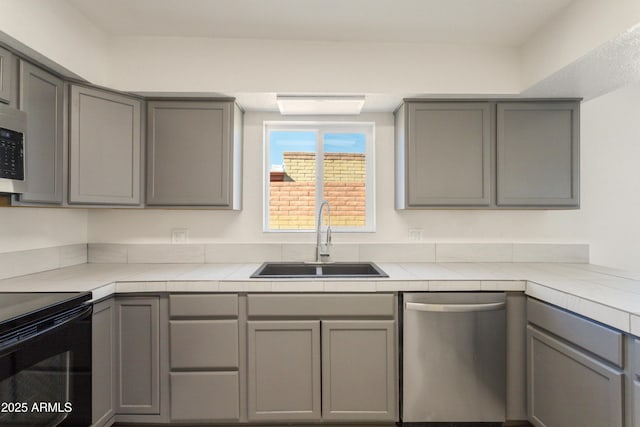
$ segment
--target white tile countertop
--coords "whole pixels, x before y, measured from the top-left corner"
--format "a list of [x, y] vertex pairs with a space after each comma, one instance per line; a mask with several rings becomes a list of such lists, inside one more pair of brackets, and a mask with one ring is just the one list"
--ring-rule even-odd
[[92, 291], [94, 300], [118, 293], [161, 292], [379, 292], [402, 291], [523, 291], [528, 295], [570, 310], [626, 332], [640, 336], [640, 275], [596, 265], [580, 263], [455, 262], [417, 263], [379, 262], [379, 266], [388, 274], [389, 278], [354, 279], [250, 279], [251, 275], [261, 263], [174, 264], [84, 264], [33, 274], [0, 280], [0, 292], [77, 291]]

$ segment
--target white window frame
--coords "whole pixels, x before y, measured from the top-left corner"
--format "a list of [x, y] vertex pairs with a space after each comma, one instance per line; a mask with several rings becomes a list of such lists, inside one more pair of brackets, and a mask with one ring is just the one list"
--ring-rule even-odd
[[[365, 168], [366, 172], [365, 185], [365, 196], [366, 204], [365, 225], [361, 227], [349, 227], [332, 225], [332, 232], [345, 233], [370, 233], [376, 231], [375, 210], [375, 122], [332, 122], [316, 121], [302, 122], [280, 121], [264, 121], [263, 127], [263, 231], [270, 233], [315, 233], [318, 211], [323, 199], [324, 181], [324, 162], [317, 159], [324, 159], [324, 133], [365, 133]], [[270, 160], [269, 156], [270, 150], [270, 135], [271, 131], [303, 131], [316, 133], [316, 194], [313, 229], [269, 229], [269, 223]], [[319, 191], [318, 183], [322, 183]]]

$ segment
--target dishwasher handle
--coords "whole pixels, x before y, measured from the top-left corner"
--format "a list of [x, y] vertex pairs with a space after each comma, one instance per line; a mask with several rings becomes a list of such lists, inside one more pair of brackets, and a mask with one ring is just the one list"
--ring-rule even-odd
[[406, 302], [405, 306], [406, 310], [420, 311], [425, 312], [443, 312], [466, 313], [471, 312], [494, 311], [503, 309], [507, 306], [505, 302], [488, 303], [468, 304], [438, 304], [424, 303]]

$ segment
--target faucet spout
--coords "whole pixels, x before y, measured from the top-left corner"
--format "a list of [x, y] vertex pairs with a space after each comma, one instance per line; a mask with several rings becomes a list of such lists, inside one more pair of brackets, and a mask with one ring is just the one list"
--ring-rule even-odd
[[[327, 200], [323, 200], [318, 213], [316, 233], [316, 262], [330, 262], [331, 231], [331, 213], [330, 204]], [[325, 242], [323, 245], [321, 242], [321, 233], [323, 218], [323, 216], [325, 205], [327, 209], [327, 224]]]

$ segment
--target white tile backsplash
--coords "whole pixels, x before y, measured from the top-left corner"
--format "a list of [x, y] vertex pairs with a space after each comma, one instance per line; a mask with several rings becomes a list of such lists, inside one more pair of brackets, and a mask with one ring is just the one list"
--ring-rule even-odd
[[239, 244], [233, 243], [227, 244], [222, 243], [218, 244], [209, 244], [205, 245], [205, 263], [237, 263], [256, 262], [260, 263], [268, 261], [282, 261], [282, 244], [259, 243], [251, 244], [253, 243]]
[[202, 244], [141, 244], [139, 245], [128, 245], [128, 263], [205, 263], [205, 246]]
[[297, 262], [300, 261], [315, 261], [315, 252], [316, 246], [313, 244], [282, 244], [282, 260], [285, 261]]
[[436, 246], [436, 262], [511, 262], [513, 258], [513, 245], [508, 243], [438, 243]]
[[360, 261], [386, 262], [435, 262], [435, 244], [413, 243], [375, 243], [371, 244], [359, 244], [359, 256]]
[[69, 245], [12, 252], [0, 253], [0, 279], [8, 278], [41, 272], [79, 264], [85, 263], [87, 258], [87, 244], [74, 244]]
[[87, 263], [88, 256], [87, 249], [87, 244], [76, 244], [74, 245], [68, 245], [60, 247], [60, 267], [64, 267]]
[[[482, 243], [338, 243], [331, 246], [331, 260], [339, 262], [365, 261], [398, 263], [468, 263], [491, 262], [500, 263], [523, 262], [544, 262], [589, 263], [589, 246], [585, 244]], [[315, 261], [315, 244], [309, 243], [222, 243], [200, 244], [98, 244], [88, 244], [88, 263], [246, 263]]]
[[589, 246], [586, 244], [534, 244], [518, 243], [513, 245], [513, 262], [548, 262], [571, 263], [589, 263]]
[[128, 245], [122, 244], [96, 243], [92, 243], [88, 245], [88, 263], [128, 263]]

